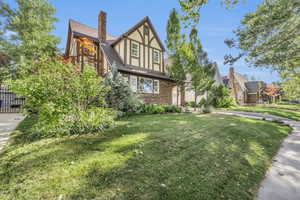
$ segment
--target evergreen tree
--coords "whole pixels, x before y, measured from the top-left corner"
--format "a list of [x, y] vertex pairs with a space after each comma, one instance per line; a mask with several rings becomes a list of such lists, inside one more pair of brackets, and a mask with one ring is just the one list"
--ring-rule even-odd
[[203, 50], [200, 39], [198, 37], [198, 31], [194, 28], [193, 28], [190, 34], [190, 47], [192, 52], [189, 65], [189, 71], [191, 75], [191, 81], [192, 89], [194, 90], [195, 94], [195, 103], [197, 102], [197, 98], [199, 95], [203, 95], [209, 91], [213, 85], [214, 83], [215, 70], [215, 66], [214, 63], [210, 62], [207, 56], [207, 53]]
[[[186, 70], [185, 66], [186, 62], [185, 51], [185, 46], [186, 46], [184, 38], [182, 37], [180, 32], [181, 30], [181, 26], [179, 18], [177, 11], [173, 9], [170, 14], [167, 26], [167, 38], [166, 42], [168, 49], [168, 55], [170, 60], [171, 58], [171, 63], [168, 69], [170, 73], [173, 80], [175, 80], [177, 88], [177, 105], [179, 105], [179, 87], [181, 90], [181, 94], [184, 95], [184, 85], [186, 78]], [[182, 104], [185, 102], [181, 102]]]
[[136, 112], [141, 102], [136, 94], [134, 94], [129, 85], [124, 79], [124, 77], [119, 73], [117, 69], [117, 64], [113, 63], [112, 69], [107, 76], [105, 80], [105, 84], [110, 88], [110, 92], [108, 93], [107, 94], [106, 98], [106, 102], [108, 105], [108, 107], [113, 108], [120, 111], [128, 113], [132, 113]]

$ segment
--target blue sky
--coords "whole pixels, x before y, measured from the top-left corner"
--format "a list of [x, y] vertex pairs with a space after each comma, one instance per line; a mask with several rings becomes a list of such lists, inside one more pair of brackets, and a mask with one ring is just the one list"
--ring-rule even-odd
[[[166, 25], [171, 8], [175, 8], [179, 9], [179, 5], [177, 0], [87, 0], [83, 1], [73, 0], [49, 0], [57, 10], [56, 17], [60, 20], [56, 25], [56, 29], [53, 33], [61, 39], [60, 48], [64, 48], [66, 43], [68, 20], [73, 19], [82, 23], [96, 28], [98, 14], [100, 10], [104, 10], [108, 15], [107, 27], [110, 34], [117, 37], [126, 31], [144, 17], [149, 16], [162, 40], [165, 41], [166, 35]], [[210, 59], [217, 62], [219, 66], [222, 75], [228, 75], [229, 66], [223, 66], [224, 55], [230, 53], [234, 53], [234, 51], [228, 48], [224, 43], [224, 39], [233, 37], [232, 31], [238, 27], [240, 22], [245, 14], [251, 12], [255, 11], [256, 8], [263, 0], [247, 0], [243, 3], [240, 3], [237, 7], [232, 10], [227, 10], [220, 4], [220, 0], [210, 0], [209, 4], [204, 7], [201, 11], [201, 20], [198, 28], [200, 33], [200, 37], [204, 48], [208, 53]], [[258, 80], [263, 80], [269, 83], [280, 80], [278, 74], [269, 70], [251, 67], [249, 67], [241, 60], [234, 65], [236, 71], [248, 75], [248, 77], [254, 77]], [[3, 0], [13, 5], [13, 0]]]

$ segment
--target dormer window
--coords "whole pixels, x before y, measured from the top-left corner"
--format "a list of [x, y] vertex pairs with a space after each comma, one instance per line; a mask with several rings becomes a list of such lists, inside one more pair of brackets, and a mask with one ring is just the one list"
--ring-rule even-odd
[[131, 44], [131, 55], [134, 57], [139, 57], [139, 44], [134, 42]]
[[160, 52], [156, 50], [154, 50], [153, 53], [153, 62], [156, 64], [160, 64]]
[[144, 26], [144, 34], [147, 35], [149, 34], [149, 27], [148, 26]]

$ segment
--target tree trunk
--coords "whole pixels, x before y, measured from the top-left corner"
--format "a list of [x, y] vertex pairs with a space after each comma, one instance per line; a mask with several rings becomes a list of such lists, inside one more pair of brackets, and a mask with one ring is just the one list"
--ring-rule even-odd
[[179, 88], [177, 84], [177, 94], [176, 92], [177, 98], [177, 106], [179, 106]]
[[196, 111], [197, 99], [197, 93], [195, 91], [195, 98], [194, 98], [195, 100], [195, 104], [194, 111]]
[[181, 99], [180, 97], [181, 101], [181, 106], [184, 106], [185, 104], [185, 88], [183, 84], [180, 88], [181, 94], [180, 92], [181, 95]]

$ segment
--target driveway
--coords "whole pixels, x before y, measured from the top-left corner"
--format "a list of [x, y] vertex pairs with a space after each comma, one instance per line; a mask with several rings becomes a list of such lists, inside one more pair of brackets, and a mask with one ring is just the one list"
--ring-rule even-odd
[[17, 126], [24, 118], [24, 116], [20, 114], [16, 113], [0, 113], [0, 151], [3, 149], [9, 139], [10, 135]]

